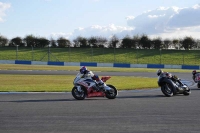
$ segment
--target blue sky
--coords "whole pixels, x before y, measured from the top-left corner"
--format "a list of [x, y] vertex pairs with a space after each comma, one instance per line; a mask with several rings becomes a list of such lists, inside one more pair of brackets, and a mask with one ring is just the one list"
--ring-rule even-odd
[[155, 37], [168, 38], [180, 38], [186, 36], [191, 36], [195, 38], [200, 38], [200, 4], [199, 0], [152, 0], [154, 1], [146, 0], [0, 0], [0, 34], [10, 39], [18, 36], [23, 38], [24, 37], [31, 34], [37, 36], [49, 38], [53, 38], [64, 37], [70, 39], [76, 38], [78, 36], [88, 37], [95, 36], [100, 36], [109, 37], [116, 34], [120, 39], [121, 38], [127, 35], [132, 36], [138, 34], [146, 34], [153, 38]]

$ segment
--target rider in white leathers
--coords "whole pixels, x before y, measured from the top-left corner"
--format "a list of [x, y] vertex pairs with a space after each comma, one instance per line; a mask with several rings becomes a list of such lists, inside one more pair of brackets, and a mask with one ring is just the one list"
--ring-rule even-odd
[[99, 87], [104, 87], [105, 85], [105, 84], [100, 78], [99, 80], [99, 76], [94, 74], [93, 72], [87, 69], [87, 67], [83, 66], [80, 68], [80, 74], [82, 74], [82, 77], [86, 79], [88, 79], [92, 78], [94, 81], [95, 79]]

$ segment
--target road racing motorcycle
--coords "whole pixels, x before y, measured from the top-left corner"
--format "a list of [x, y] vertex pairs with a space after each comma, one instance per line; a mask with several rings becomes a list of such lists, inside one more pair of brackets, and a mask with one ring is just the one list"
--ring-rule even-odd
[[87, 79], [83, 78], [81, 74], [79, 72], [76, 76], [76, 77], [73, 82], [74, 86], [72, 89], [72, 95], [75, 99], [80, 100], [84, 100], [85, 98], [96, 97], [105, 97], [109, 99], [115, 99], [118, 94], [118, 92], [116, 88], [112, 85], [108, 84], [105, 84], [106, 81], [112, 77], [108, 76], [105, 76], [101, 77], [101, 79], [104, 83], [104, 85], [103, 87], [99, 87], [96, 81], [91, 78]]
[[194, 80], [196, 84], [197, 82], [197, 87], [200, 88], [200, 73], [196, 73], [198, 74], [195, 74], [195, 79]]
[[162, 93], [166, 96], [169, 97], [174, 96], [172, 95], [180, 94], [189, 95], [191, 93], [191, 89], [185, 84], [184, 85], [181, 81], [181, 79], [180, 79], [176, 76], [174, 75], [173, 77], [171, 73], [168, 73], [167, 77], [165, 74], [160, 74], [158, 78], [158, 84], [161, 88]]

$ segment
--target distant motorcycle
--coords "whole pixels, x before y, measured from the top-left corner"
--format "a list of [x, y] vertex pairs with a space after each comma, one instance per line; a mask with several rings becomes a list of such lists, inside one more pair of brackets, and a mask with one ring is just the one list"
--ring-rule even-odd
[[195, 79], [194, 80], [196, 84], [197, 82], [197, 87], [200, 88], [200, 73], [196, 73], [198, 74], [195, 74]]
[[[115, 99], [118, 93], [117, 89], [112, 85], [106, 84], [103, 88], [98, 86], [97, 82], [91, 79], [85, 79], [80, 76], [82, 76], [81, 74], [77, 74], [76, 77], [73, 82], [74, 86], [72, 89], [72, 95], [75, 99], [80, 100], [84, 100], [85, 98], [96, 97], [105, 97], [109, 99]], [[109, 76], [105, 76], [100, 79], [105, 83], [108, 79], [112, 78]]]
[[177, 78], [173, 78], [171, 73], [170, 72], [168, 76], [161, 74], [159, 75], [158, 80], [158, 84], [161, 88], [162, 93], [166, 96], [169, 97], [174, 96], [172, 95], [180, 94], [189, 95], [191, 93], [191, 89], [185, 84], [184, 84], [180, 81], [182, 80], [176, 77]]

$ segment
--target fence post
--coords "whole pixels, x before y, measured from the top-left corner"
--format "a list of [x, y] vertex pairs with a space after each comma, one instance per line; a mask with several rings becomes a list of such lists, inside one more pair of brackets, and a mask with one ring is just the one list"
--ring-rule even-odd
[[161, 50], [163, 49], [160, 49], [160, 64], [162, 63], [161, 54]]
[[18, 46], [20, 45], [16, 45], [16, 60], [18, 60]]
[[32, 50], [32, 62], [34, 59], [34, 55], [33, 50], [33, 46], [31, 44]]
[[115, 46], [114, 48], [114, 64], [115, 62]]
[[69, 57], [69, 63], [70, 61], [70, 57], [71, 59], [70, 55], [71, 49], [70, 48], [70, 44], [68, 50], [69, 55], [68, 53]]
[[138, 48], [136, 48], [136, 53], [137, 63], [138, 65], [138, 56], [139, 58], [138, 53]]
[[90, 45], [91, 47], [91, 63], [93, 60], [93, 50], [92, 45]]
[[50, 61], [50, 45], [48, 45], [48, 61]]

